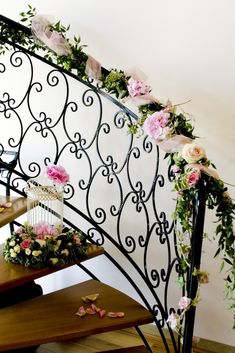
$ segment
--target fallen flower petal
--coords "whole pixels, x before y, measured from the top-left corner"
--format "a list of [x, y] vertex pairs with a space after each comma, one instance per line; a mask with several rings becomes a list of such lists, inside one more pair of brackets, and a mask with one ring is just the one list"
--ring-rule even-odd
[[116, 313], [118, 318], [121, 318], [125, 316], [125, 313], [123, 312], [118, 312]]
[[116, 318], [117, 316], [116, 312], [109, 312], [108, 311], [107, 316], [111, 318]]
[[96, 314], [96, 311], [89, 307], [86, 309], [86, 313], [90, 315], [92, 315]]
[[93, 302], [98, 298], [99, 294], [100, 293], [94, 293], [96, 294], [92, 294], [85, 296], [84, 296], [81, 298], [83, 302]]
[[2, 205], [3, 208], [8, 208], [12, 207], [12, 202], [7, 202], [3, 204]]
[[90, 306], [91, 309], [97, 312], [99, 312], [101, 309], [97, 307], [93, 302]]
[[121, 318], [125, 316], [125, 313], [123, 312], [108, 312], [107, 316], [111, 318]]
[[106, 310], [104, 309], [101, 310], [100, 309], [98, 313], [100, 318], [101, 318], [105, 317], [106, 313]]
[[86, 311], [82, 305], [78, 310], [78, 312], [74, 315], [80, 316], [78, 317], [82, 317], [86, 315]]

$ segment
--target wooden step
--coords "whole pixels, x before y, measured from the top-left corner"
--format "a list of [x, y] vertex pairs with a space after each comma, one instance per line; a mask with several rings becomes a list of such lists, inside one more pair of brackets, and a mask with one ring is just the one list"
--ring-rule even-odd
[[98, 353], [150, 353], [150, 351], [144, 346], [134, 346], [136, 347], [131, 347], [123, 348], [112, 350], [100, 352]]
[[4, 211], [0, 213], [0, 227], [2, 227], [7, 224], [11, 222], [23, 214], [27, 211], [27, 199], [23, 197], [7, 196], [0, 196], [0, 204], [4, 204], [8, 202], [12, 202], [12, 207], [4, 209]]
[[[0, 309], [0, 352], [52, 342], [84, 337], [90, 335], [149, 323], [153, 321], [153, 316], [149, 311], [133, 299], [119, 291], [109, 286], [95, 280], [90, 280], [40, 297], [38, 297], [6, 308]], [[98, 314], [81, 317], [75, 315], [79, 307], [84, 304], [81, 297], [94, 293], [99, 293], [99, 296], [95, 303], [97, 307], [110, 311], [123, 311], [126, 315], [121, 318], [111, 318], [107, 316], [100, 318]]]
[[[3, 249], [4, 244], [0, 244], [0, 293], [6, 291], [34, 280], [62, 269], [73, 265], [74, 264], [67, 265], [60, 267], [37, 269], [27, 268], [21, 265], [9, 263], [5, 261], [2, 255]], [[102, 247], [91, 244], [88, 244], [86, 256], [82, 258], [81, 262], [85, 261], [99, 255], [103, 254], [104, 250]]]

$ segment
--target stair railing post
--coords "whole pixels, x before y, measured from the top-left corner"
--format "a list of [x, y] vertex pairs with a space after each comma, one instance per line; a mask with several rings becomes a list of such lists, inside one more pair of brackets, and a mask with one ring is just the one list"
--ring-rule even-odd
[[[195, 199], [193, 217], [193, 229], [191, 241], [191, 248], [192, 254], [191, 265], [189, 270], [187, 282], [186, 286], [187, 292], [187, 296], [193, 300], [196, 297], [198, 289], [198, 280], [197, 276], [193, 275], [195, 269], [200, 269], [202, 247], [204, 228], [205, 208], [206, 204], [205, 199], [205, 179], [202, 177], [198, 184], [198, 191]], [[195, 314], [196, 308], [192, 305], [189, 309], [185, 314], [185, 318], [183, 340], [183, 344], [182, 353], [191, 353], [193, 339], [193, 335], [195, 318]]]

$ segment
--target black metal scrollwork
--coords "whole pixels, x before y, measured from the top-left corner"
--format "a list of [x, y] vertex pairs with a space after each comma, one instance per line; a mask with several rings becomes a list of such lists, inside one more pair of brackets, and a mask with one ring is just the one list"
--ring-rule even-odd
[[[105, 254], [130, 282], [148, 309], [154, 313], [156, 324], [167, 353], [171, 353], [163, 329], [173, 304], [167, 302], [175, 281], [175, 274], [179, 271], [177, 250], [175, 244], [174, 223], [161, 204], [159, 196], [170, 182], [172, 178], [170, 168], [166, 167], [157, 146], [146, 137], [135, 138], [127, 132], [126, 121], [130, 124], [136, 119], [135, 115], [96, 86], [92, 86], [92, 81], [79, 82], [74, 75], [39, 61], [38, 56], [16, 48], [0, 65], [1, 87], [0, 91], [1, 153], [9, 150], [17, 154], [17, 163], [16, 170], [20, 175], [11, 175], [10, 182], [12, 190], [24, 192], [26, 179], [38, 176], [49, 162], [61, 164], [70, 172], [71, 180], [65, 189], [65, 205], [69, 212], [73, 212], [85, 220], [86, 226], [82, 230], [86, 233], [89, 240], [100, 245], [111, 244], [110, 252]], [[14, 71], [15, 86], [5, 90], [8, 74]], [[122, 265], [112, 253], [112, 246], [125, 260]], [[179, 353], [180, 349], [170, 329], [174, 350]], [[75, 229], [82, 226], [74, 220], [71, 224], [68, 215], [67, 220]], [[136, 284], [135, 276], [139, 277], [140, 285]], [[21, 77], [25, 77], [24, 84]]]

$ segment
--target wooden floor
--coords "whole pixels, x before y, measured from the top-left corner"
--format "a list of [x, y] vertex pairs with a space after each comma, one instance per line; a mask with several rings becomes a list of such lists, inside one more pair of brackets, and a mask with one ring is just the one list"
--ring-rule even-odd
[[[119, 348], [124, 347], [129, 347], [134, 346], [143, 345], [143, 343], [134, 330], [122, 330], [118, 331], [96, 335], [81, 339], [59, 343], [53, 343], [41, 345], [36, 351], [36, 353], [91, 353], [108, 351]], [[159, 339], [151, 336], [147, 338], [154, 353], [166, 353]], [[213, 353], [208, 351], [194, 348], [192, 353]], [[172, 349], [172, 353], [174, 352]]]

